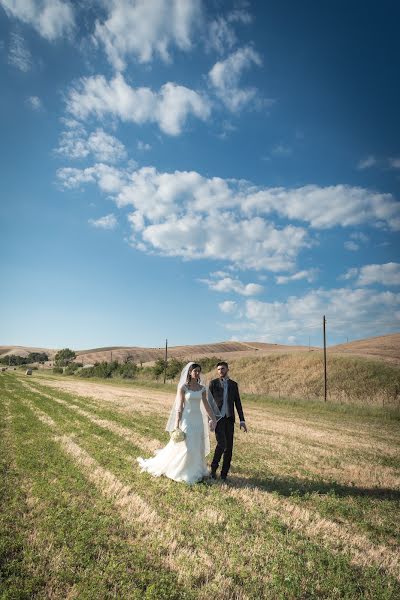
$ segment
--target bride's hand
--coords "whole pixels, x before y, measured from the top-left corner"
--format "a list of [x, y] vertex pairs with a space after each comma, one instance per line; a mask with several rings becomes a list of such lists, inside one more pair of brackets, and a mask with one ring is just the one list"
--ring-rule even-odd
[[215, 431], [216, 426], [217, 422], [215, 420], [211, 420], [210, 422], [209, 420], [209, 425], [210, 431]]

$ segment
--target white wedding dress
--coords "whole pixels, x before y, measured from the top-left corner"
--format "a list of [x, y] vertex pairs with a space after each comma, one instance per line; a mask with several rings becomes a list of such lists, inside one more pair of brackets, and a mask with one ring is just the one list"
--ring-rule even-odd
[[205, 457], [210, 451], [208, 428], [205, 424], [204, 413], [202, 406], [202, 394], [205, 389], [204, 387], [197, 391], [190, 390], [184, 385], [185, 399], [180, 428], [186, 435], [185, 440], [177, 443], [170, 440], [165, 447], [157, 451], [154, 457], [147, 459], [140, 457], [136, 458], [142, 470], [148, 472], [154, 476], [164, 475], [173, 480], [189, 484], [193, 484], [202, 480], [208, 473]]

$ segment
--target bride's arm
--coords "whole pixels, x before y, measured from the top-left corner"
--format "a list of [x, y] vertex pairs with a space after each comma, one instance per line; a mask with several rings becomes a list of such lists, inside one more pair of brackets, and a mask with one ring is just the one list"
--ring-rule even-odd
[[211, 422], [212, 422], [213, 428], [214, 430], [217, 423], [215, 416], [212, 410], [209, 405], [208, 401], [207, 400], [207, 392], [205, 388], [204, 389], [202, 393], [202, 398], [203, 404]]
[[185, 396], [185, 392], [183, 388], [181, 388], [180, 390], [179, 401], [179, 405], [178, 403], [176, 414], [175, 429], [178, 429], [182, 418], [183, 408], [184, 408]]

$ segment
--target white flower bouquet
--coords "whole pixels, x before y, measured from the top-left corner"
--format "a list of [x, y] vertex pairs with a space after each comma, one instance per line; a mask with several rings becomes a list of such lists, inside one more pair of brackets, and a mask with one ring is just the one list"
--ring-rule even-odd
[[178, 429], [173, 430], [171, 433], [171, 440], [176, 443], [178, 443], [184, 441], [186, 437], [186, 435], [183, 431], [178, 428]]

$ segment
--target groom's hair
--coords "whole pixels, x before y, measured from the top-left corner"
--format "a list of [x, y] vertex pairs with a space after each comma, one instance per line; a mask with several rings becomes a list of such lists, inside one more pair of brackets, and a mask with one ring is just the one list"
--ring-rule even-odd
[[229, 368], [228, 363], [224, 361], [221, 361], [217, 363], [216, 368], [218, 368], [220, 366], [224, 366], [228, 369]]

